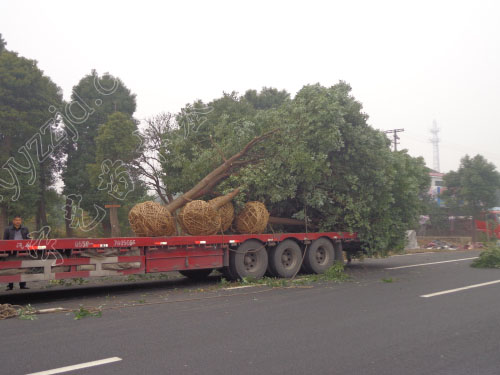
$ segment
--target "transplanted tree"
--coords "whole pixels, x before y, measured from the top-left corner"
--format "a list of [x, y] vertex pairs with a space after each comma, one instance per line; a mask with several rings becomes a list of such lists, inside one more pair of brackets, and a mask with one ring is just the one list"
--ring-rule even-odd
[[[445, 185], [447, 189], [443, 194], [447, 206], [461, 210], [464, 214], [472, 216], [473, 220], [477, 220], [481, 212], [493, 207], [497, 204], [497, 196], [496, 192], [500, 185], [500, 175], [496, 169], [495, 165], [487, 161], [483, 156], [479, 155], [472, 157], [466, 155], [462, 159], [458, 170], [447, 173], [444, 177]], [[472, 241], [476, 242], [477, 238], [475, 225], [473, 225], [472, 237]]]
[[195, 117], [195, 132], [182, 132], [185, 112], [178, 115], [179, 129], [169, 133], [166, 140], [164, 169], [167, 186], [171, 187], [173, 192], [184, 192], [204, 175], [239, 150], [252, 138], [274, 129], [279, 129], [275, 136], [256, 146], [248, 157], [240, 163], [217, 188], [217, 193], [226, 193], [237, 187], [243, 186], [243, 190], [235, 199], [238, 205], [250, 200], [263, 200], [273, 216], [303, 220], [319, 229], [357, 232], [362, 240], [369, 244], [372, 251], [383, 251], [400, 248], [404, 245], [405, 231], [415, 226], [421, 207], [420, 197], [428, 190], [429, 180], [422, 158], [411, 158], [405, 151], [394, 153], [390, 151], [389, 142], [383, 133], [367, 125], [367, 115], [362, 112], [362, 106], [350, 94], [350, 86], [342, 82], [329, 88], [318, 85], [305, 86], [292, 100], [264, 100], [278, 105], [261, 105], [253, 92], [241, 97], [233, 93], [204, 105], [198, 102], [199, 108], [211, 108], [205, 115]]
[[264, 154], [269, 155], [254, 167], [244, 168], [234, 180], [236, 184], [248, 187], [239, 198], [246, 196], [246, 200], [260, 199], [266, 202], [274, 216], [308, 219], [322, 230], [354, 231], [358, 233], [361, 239], [369, 245], [370, 250], [382, 252], [403, 248], [406, 230], [415, 226], [421, 208], [420, 198], [428, 188], [429, 181], [422, 158], [411, 158], [406, 152], [391, 153], [388, 141], [384, 135], [367, 124], [368, 116], [362, 112], [362, 105], [350, 95], [351, 86], [341, 82], [329, 88], [318, 85], [309, 85], [300, 90], [294, 99], [276, 111], [268, 112], [256, 120], [275, 128], [279, 123], [282, 130], [278, 142], [265, 144]]

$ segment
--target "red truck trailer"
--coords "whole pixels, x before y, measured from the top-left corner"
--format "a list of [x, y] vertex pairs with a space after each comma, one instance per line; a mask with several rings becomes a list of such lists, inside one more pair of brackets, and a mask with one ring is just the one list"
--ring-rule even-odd
[[500, 207], [496, 207], [485, 212], [481, 213], [479, 220], [475, 220], [475, 225], [477, 230], [484, 233], [491, 238], [496, 238], [500, 240]]
[[263, 277], [266, 272], [277, 277], [292, 277], [302, 266], [307, 272], [321, 273], [327, 270], [336, 260], [343, 261], [343, 245], [351, 245], [358, 240], [355, 233], [325, 232], [323, 233], [294, 233], [272, 234], [154, 237], [44, 239], [40, 240], [8, 240], [0, 241], [0, 283], [82, 278], [177, 271], [190, 278], [202, 278], [207, 276], [215, 269], [221, 270], [227, 278], [233, 280], [249, 277], [256, 279]]

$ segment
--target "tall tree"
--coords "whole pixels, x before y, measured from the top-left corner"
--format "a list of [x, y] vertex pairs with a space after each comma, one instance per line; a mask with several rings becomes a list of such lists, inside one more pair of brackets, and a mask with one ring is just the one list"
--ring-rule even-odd
[[[69, 106], [71, 114], [66, 120], [73, 121], [79, 135], [77, 141], [71, 142], [66, 146], [67, 161], [62, 176], [64, 184], [64, 194], [68, 197], [72, 195], [81, 196], [81, 208], [90, 211], [94, 211], [94, 204], [102, 205], [100, 192], [92, 188], [90, 177], [86, 165], [96, 163], [96, 146], [95, 139], [98, 134], [98, 129], [108, 120], [108, 116], [116, 112], [121, 112], [131, 117], [136, 109], [136, 98], [120, 79], [107, 73], [100, 77], [95, 70], [83, 77], [73, 89]], [[72, 200], [68, 199], [66, 205], [66, 221], [67, 235], [71, 236], [71, 224]], [[111, 228], [108, 220], [103, 220], [103, 230], [108, 234]]]
[[4, 51], [6, 47], [6, 43], [7, 44], [3, 38], [1, 32], [0, 34], [0, 53]]
[[[464, 214], [472, 216], [473, 220], [477, 220], [481, 212], [495, 206], [497, 202], [497, 190], [500, 186], [500, 175], [496, 169], [495, 165], [489, 162], [481, 155], [477, 155], [473, 157], [467, 155], [461, 159], [460, 165], [457, 171], [451, 171], [444, 176], [444, 181], [447, 188], [443, 195], [447, 205], [461, 210]], [[477, 239], [475, 225], [472, 225], [472, 239], [475, 243]]]
[[86, 166], [90, 177], [91, 185], [101, 203], [110, 205], [110, 215], [111, 235], [115, 237], [120, 236], [120, 231], [117, 206], [121, 206], [130, 202], [134, 203], [144, 195], [145, 191], [143, 184], [132, 167], [132, 163], [139, 157], [137, 138], [135, 134], [137, 126], [130, 116], [120, 112], [116, 112], [108, 116], [108, 121], [99, 128], [98, 133], [95, 139], [96, 147], [95, 163]]
[[58, 127], [61, 121], [52, 119], [54, 110], [62, 108], [62, 96], [60, 90], [37, 66], [36, 61], [21, 57], [16, 53], [4, 49], [6, 43], [2, 41], [2, 52], [0, 52], [0, 126], [1, 132], [0, 163], [0, 229], [5, 225], [8, 215], [15, 210], [21, 210], [27, 215], [36, 214], [38, 226], [47, 224], [45, 205], [45, 193], [53, 181], [57, 168], [57, 139], [62, 139]]

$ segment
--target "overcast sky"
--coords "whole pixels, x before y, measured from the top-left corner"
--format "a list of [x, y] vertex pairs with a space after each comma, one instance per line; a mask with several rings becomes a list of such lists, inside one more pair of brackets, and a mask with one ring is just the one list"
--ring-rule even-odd
[[441, 129], [440, 136], [441, 171], [456, 169], [462, 155], [480, 153], [500, 167], [500, 1], [495, 1], [288, 1], [176, 1], [41, 1], [1, 0], [0, 5], [0, 30], [10, 49], [37, 60], [41, 69], [61, 87], [67, 99], [74, 85], [93, 69], [119, 76], [137, 96], [138, 109], [135, 117], [141, 119], [165, 111], [177, 112], [183, 105], [196, 99], [208, 101], [233, 90], [240, 93], [265, 86], [285, 89], [294, 95], [304, 84], [320, 83], [327, 87], [343, 79], [352, 85], [354, 96], [363, 103], [371, 125], [379, 129], [403, 128], [400, 147], [407, 148], [412, 155], [423, 155], [431, 168], [433, 163], [430, 129], [434, 118]]

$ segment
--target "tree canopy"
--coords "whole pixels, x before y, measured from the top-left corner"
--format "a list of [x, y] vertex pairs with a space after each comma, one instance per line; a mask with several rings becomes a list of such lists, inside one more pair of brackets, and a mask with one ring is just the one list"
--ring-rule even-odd
[[[500, 185], [500, 175], [496, 169], [495, 165], [489, 162], [481, 155], [477, 155], [473, 157], [467, 155], [461, 159], [460, 165], [457, 171], [451, 171], [444, 176], [445, 185], [447, 189], [443, 194], [447, 206], [458, 212], [477, 218], [481, 212], [497, 205], [497, 192]], [[472, 235], [475, 237], [475, 230]]]
[[20, 57], [17, 53], [6, 50], [2, 39], [0, 51], [0, 127], [1, 131], [0, 164], [0, 195], [2, 199], [0, 203], [0, 227], [4, 226], [8, 216], [15, 211], [28, 215], [36, 214], [38, 226], [47, 224], [45, 205], [45, 194], [53, 183], [60, 166], [60, 150], [55, 139], [60, 135], [60, 120], [54, 117], [53, 112], [62, 108], [62, 95], [57, 85], [38, 68], [36, 61]]
[[[404, 244], [405, 230], [415, 226], [421, 207], [421, 198], [428, 191], [429, 179], [423, 159], [410, 157], [406, 151], [391, 152], [389, 142], [383, 133], [367, 125], [368, 116], [362, 112], [362, 105], [350, 94], [351, 88], [347, 83], [341, 82], [331, 87], [324, 87], [319, 84], [304, 86], [292, 100], [287, 93], [265, 88], [261, 93], [250, 91], [241, 96], [233, 92], [206, 104], [199, 101], [185, 107], [177, 117], [177, 126], [171, 126], [165, 133], [161, 151], [164, 183], [171, 194], [186, 191], [203, 176], [241, 148], [252, 138], [272, 129], [279, 129], [274, 137], [256, 147], [231, 175], [217, 189], [217, 193], [226, 193], [239, 186], [243, 186], [243, 191], [235, 200], [240, 203], [251, 200], [262, 200], [274, 216], [306, 219], [320, 229], [357, 232], [373, 251], [401, 248]], [[280, 103], [266, 105], [254, 103]]]

